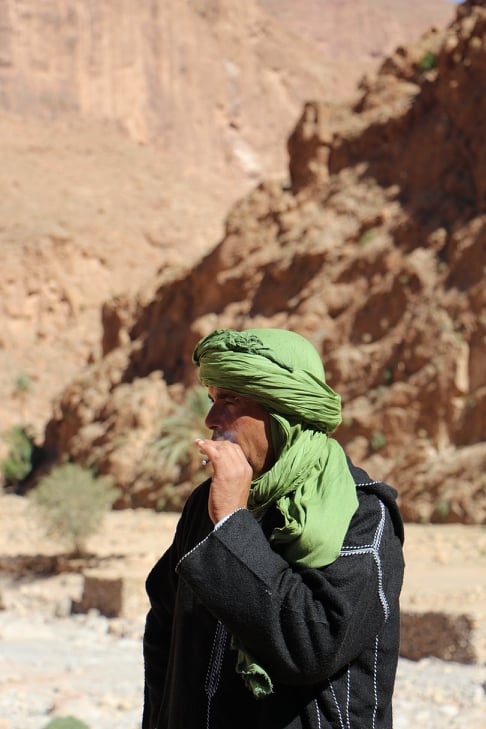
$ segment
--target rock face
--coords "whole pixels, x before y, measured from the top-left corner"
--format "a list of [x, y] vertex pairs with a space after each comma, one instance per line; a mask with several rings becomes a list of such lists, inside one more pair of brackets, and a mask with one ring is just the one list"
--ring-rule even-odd
[[[2, 401], [1, 431], [25, 421], [39, 438], [48, 419], [51, 402], [91, 357], [99, 355], [101, 338], [100, 309], [106, 299], [130, 296], [149, 283], [157, 270], [199, 258], [221, 237], [225, 212], [263, 177], [288, 174], [284, 141], [307, 99], [349, 98], [365, 70], [376, 67], [383, 53], [415, 38], [433, 23], [443, 25], [453, 16], [453, 5], [445, 0], [359, 0], [287, 3], [249, 0], [243, 4], [234, 0], [151, 0], [142, 4], [117, 1], [74, 3], [63, 0], [0, 0], [0, 142], [2, 165], [0, 184], [0, 244], [3, 272], [0, 283], [0, 397]], [[5, 446], [0, 437], [0, 459]]]
[[[230, 211], [223, 240], [198, 265], [162, 281], [151, 302], [122, 307], [116, 301], [105, 306], [104, 356], [65, 391], [46, 430], [45, 446], [54, 460], [66, 454], [83, 459], [89, 452], [102, 471], [110, 470], [106, 456], [132, 466], [118, 469], [128, 504], [147, 505], [155, 492], [136, 492], [135, 464], [143, 459], [140, 417], [151, 420], [154, 408], [137, 393], [194, 384], [196, 375], [190, 356], [197, 339], [218, 327], [286, 326], [308, 336], [322, 354], [329, 382], [344, 398], [343, 422], [336, 435], [356, 462], [397, 486], [405, 519], [483, 523], [486, 515], [484, 416], [486, 397], [486, 195], [485, 117], [486, 97], [480, 91], [486, 75], [486, 3], [469, 1], [459, 8], [457, 18], [443, 34], [433, 32], [414, 48], [402, 49], [384, 62], [378, 76], [363, 83], [362, 94], [354, 107], [309, 103], [289, 140], [290, 186], [266, 181]], [[124, 397], [135, 415], [110, 430], [115, 404]], [[116, 446], [122, 432], [128, 443]], [[104, 384], [113, 367], [117, 374]]]
[[[116, 0], [102, 3], [72, 3], [65, 0], [28, 1], [1, 0], [0, 105], [4, 110], [26, 117], [60, 118], [70, 116], [119, 122], [134, 138], [145, 142], [163, 140], [164, 147], [178, 153], [181, 164], [195, 158], [199, 167], [223, 170], [231, 159], [235, 167], [247, 174], [275, 171], [275, 158], [281, 154], [281, 140], [303, 102], [325, 91], [333, 97], [352, 94], [358, 59], [362, 70], [373, 65], [373, 58], [412, 38], [435, 21], [445, 23], [452, 11], [444, 0], [429, 0], [425, 7], [417, 0], [400, 3], [398, 11], [392, 12], [380, 0], [351, 0], [343, 10], [335, 1], [324, 8], [312, 0], [293, 4], [248, 0], [243, 4], [235, 0], [151, 0], [142, 4]], [[318, 27], [329, 41], [323, 48]], [[367, 42], [361, 40], [364, 22]], [[348, 22], [357, 15], [363, 22]]]

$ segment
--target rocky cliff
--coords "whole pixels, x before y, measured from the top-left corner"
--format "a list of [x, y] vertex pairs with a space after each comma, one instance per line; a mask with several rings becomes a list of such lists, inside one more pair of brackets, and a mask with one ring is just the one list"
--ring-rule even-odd
[[287, 326], [309, 337], [322, 354], [330, 384], [342, 394], [345, 418], [336, 435], [354, 458], [377, 478], [384, 478], [398, 487], [403, 514], [410, 520], [484, 522], [486, 514], [484, 416], [486, 401], [486, 157], [485, 152], [486, 2], [469, 0], [458, 8], [456, 18], [444, 32], [432, 32], [413, 47], [401, 48], [384, 61], [377, 75], [363, 81], [359, 98], [352, 106], [309, 102], [288, 141], [290, 183], [264, 182], [230, 211], [223, 240], [193, 268], [168, 272], [150, 300], [113, 301], [104, 307], [103, 357], [85, 370], [64, 392], [47, 427], [45, 445], [52, 459], [70, 456], [116, 474], [127, 505], [154, 503], [160, 483], [146, 464], [146, 447], [171, 398], [196, 381], [189, 355], [199, 337], [218, 327]]
[[0, 108], [23, 118], [80, 118], [117, 122], [137, 141], [158, 142], [176, 154], [180, 162], [222, 172], [229, 165], [246, 175], [281, 171], [281, 140], [305, 99], [324, 93], [342, 98], [354, 91], [357, 60], [363, 72], [377, 56], [412, 38], [432, 23], [445, 22], [452, 11], [445, 0], [430, 0], [425, 5], [417, 0], [397, 3], [399, 11], [390, 11], [382, 0], [352, 0], [327, 3], [325, 8], [314, 0], [285, 4], [254, 0], [154, 0], [133, 4], [126, 0], [74, 3], [64, 0], [31, 1], [0, 0]]
[[105, 300], [150, 287], [154, 273], [179, 261], [196, 261], [220, 239], [226, 210], [262, 178], [287, 175], [285, 141], [306, 100], [345, 98], [355, 95], [356, 83], [367, 69], [375, 68], [384, 53], [419, 36], [431, 24], [444, 25], [455, 9], [447, 0], [343, 0], [285, 2], [265, 0], [152, 0], [140, 4], [116, 0], [76, 3], [59, 0], [0, 0], [0, 249], [3, 253], [0, 286], [0, 459], [4, 454], [3, 432], [23, 420], [39, 437], [49, 416], [52, 400], [84, 365], [88, 357], [98, 357], [101, 339], [100, 308]]

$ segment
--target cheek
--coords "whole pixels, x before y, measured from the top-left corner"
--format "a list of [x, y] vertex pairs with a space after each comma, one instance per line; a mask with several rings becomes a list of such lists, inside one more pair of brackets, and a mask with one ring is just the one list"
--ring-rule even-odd
[[254, 443], [261, 443], [266, 440], [266, 432], [265, 425], [261, 420], [249, 417], [242, 417], [235, 424], [234, 431], [247, 441], [245, 442]]
[[226, 432], [228, 436], [227, 439], [232, 441], [240, 443], [248, 441], [248, 434], [249, 426], [245, 422], [245, 418], [229, 418], [225, 424], [226, 428]]

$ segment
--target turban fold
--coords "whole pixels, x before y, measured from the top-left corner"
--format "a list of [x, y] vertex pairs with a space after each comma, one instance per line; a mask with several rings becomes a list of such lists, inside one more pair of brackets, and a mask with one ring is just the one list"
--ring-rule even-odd
[[255, 329], [242, 332], [231, 330], [217, 330], [200, 341], [193, 354], [193, 361], [200, 366], [200, 379], [206, 385], [220, 387], [254, 399], [269, 412], [277, 412], [287, 417], [307, 423], [317, 430], [327, 433], [333, 432], [341, 421], [341, 399], [326, 383], [323, 365], [316, 350], [307, 339], [293, 332], [277, 329]]

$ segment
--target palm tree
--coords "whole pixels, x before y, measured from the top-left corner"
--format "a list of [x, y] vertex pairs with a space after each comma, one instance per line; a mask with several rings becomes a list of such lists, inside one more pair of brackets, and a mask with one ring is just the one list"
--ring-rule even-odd
[[175, 403], [171, 414], [162, 420], [159, 435], [153, 446], [160, 452], [167, 466], [179, 466], [186, 479], [193, 481], [201, 479], [203, 472], [201, 456], [194, 443], [195, 439], [207, 436], [208, 430], [204, 422], [209, 408], [209, 402], [206, 388], [198, 386], [188, 390], [185, 400], [181, 403]]

